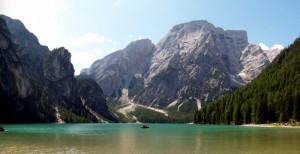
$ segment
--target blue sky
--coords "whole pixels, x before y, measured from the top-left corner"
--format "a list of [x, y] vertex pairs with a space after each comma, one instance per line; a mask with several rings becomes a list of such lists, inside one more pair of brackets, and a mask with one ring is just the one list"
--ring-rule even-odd
[[270, 47], [277, 43], [286, 46], [293, 42], [295, 38], [300, 36], [300, 0], [251, 0], [200, 0], [25, 0], [0, 0], [0, 13], [20, 20], [24, 23], [26, 27], [38, 37], [41, 44], [46, 45], [51, 49], [55, 47], [64, 46], [72, 53], [72, 62], [75, 68], [77, 75], [82, 68], [88, 67], [95, 61], [116, 50], [125, 48], [128, 43], [135, 40], [143, 38], [149, 38], [156, 44], [168, 31], [173, 26], [177, 24], [194, 20], [206, 20], [218, 27], [235, 30], [246, 30], [248, 33], [248, 39], [250, 43], [257, 44], [262, 43]]

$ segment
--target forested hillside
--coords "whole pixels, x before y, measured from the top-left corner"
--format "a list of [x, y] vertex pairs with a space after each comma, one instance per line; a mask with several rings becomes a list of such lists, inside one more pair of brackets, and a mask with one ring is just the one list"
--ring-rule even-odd
[[224, 97], [205, 106], [194, 114], [194, 123], [211, 124], [231, 124], [229, 123], [240, 124], [255, 123], [257, 124], [273, 122], [277, 122], [300, 121], [300, 47], [300, 38], [297, 38], [294, 43], [287, 48], [283, 50], [281, 54], [277, 56], [271, 64], [255, 79], [249, 84]]

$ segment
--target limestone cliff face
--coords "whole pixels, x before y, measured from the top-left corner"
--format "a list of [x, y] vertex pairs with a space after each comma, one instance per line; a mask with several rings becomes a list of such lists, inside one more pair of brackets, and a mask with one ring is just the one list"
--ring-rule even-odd
[[[102, 96], [100, 92], [90, 93], [81, 93], [82, 86], [77, 84], [77, 80], [74, 76], [74, 69], [71, 61], [71, 55], [66, 48], [60, 48], [49, 51], [47, 47], [40, 45], [37, 38], [25, 28], [25, 27], [19, 20], [15, 20], [3, 15], [0, 15], [0, 76], [0, 123], [45, 122], [55, 122], [58, 109], [60, 109], [61, 118], [67, 122], [98, 122], [103, 122], [94, 115], [95, 113], [108, 121], [117, 121], [115, 117], [109, 112], [106, 104], [106, 100]], [[85, 108], [82, 98], [89, 100], [89, 109]], [[94, 98], [100, 98], [96, 102]]]
[[0, 18], [1, 29], [0, 38], [0, 45], [1, 53], [0, 57], [1, 61], [0, 69], [1, 75], [1, 87], [2, 87], [4, 91], [9, 91], [15, 94], [20, 97], [26, 97], [32, 93], [32, 86], [24, 69], [18, 56], [15, 51], [16, 50], [14, 45], [11, 40], [11, 36], [7, 29], [6, 24], [4, 20]]
[[32, 33], [28, 31], [24, 25], [21, 21], [16, 19], [12, 19], [9, 17], [0, 14], [0, 18], [4, 19], [7, 25], [8, 29], [11, 34], [11, 39], [14, 44], [15, 44], [16, 48], [16, 54], [18, 55], [21, 62], [30, 77], [36, 79], [39, 83], [40, 85], [43, 81], [43, 58], [49, 51], [48, 47], [40, 44], [37, 37]]
[[[18, 115], [22, 115], [25, 113], [19, 112], [26, 108], [26, 104], [24, 104], [24, 100], [30, 101], [34, 94], [34, 87], [33, 82], [28, 76], [21, 62], [21, 61], [16, 52], [16, 48], [12, 41], [11, 36], [7, 27], [5, 20], [0, 17], [0, 120], [6, 119], [10, 120], [15, 120], [15, 116], [10, 116], [11, 113], [17, 113]], [[32, 115], [24, 115], [29, 117]]]
[[152, 56], [155, 51], [155, 46], [151, 41], [147, 39], [143, 39], [130, 43], [125, 49], [117, 51], [93, 63], [89, 69], [86, 69], [81, 72], [81, 76], [89, 76], [95, 79], [100, 86], [103, 90], [106, 96], [120, 96], [120, 91], [124, 88], [128, 88], [133, 78], [137, 78], [145, 76], [149, 68]]
[[[243, 67], [242, 69], [238, 75], [241, 77], [244, 83], [248, 83], [252, 81], [255, 77], [257, 77], [260, 73], [266, 66], [270, 64], [270, 63], [274, 58], [269, 59], [265, 51], [262, 50], [258, 45], [254, 45], [250, 44], [242, 51], [242, 54], [240, 58]], [[277, 55], [279, 53], [278, 51]]]
[[71, 59], [71, 54], [64, 48], [59, 48], [52, 51], [51, 51], [45, 56], [43, 65], [44, 71], [44, 78], [45, 82], [44, 85], [45, 85], [50, 89], [54, 96], [55, 95], [61, 95], [68, 98], [76, 96], [75, 93], [76, 80], [74, 77], [74, 70], [73, 66], [70, 61]]

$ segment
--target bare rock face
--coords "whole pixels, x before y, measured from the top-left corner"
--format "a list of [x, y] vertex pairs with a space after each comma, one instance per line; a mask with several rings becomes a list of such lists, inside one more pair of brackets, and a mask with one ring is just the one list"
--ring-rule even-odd
[[274, 59], [284, 48], [280, 47], [277, 48], [272, 48], [268, 50], [263, 50], [266, 55], [271, 63]]
[[32, 83], [29, 78], [28, 80], [28, 75], [24, 69], [24, 67], [22, 66], [20, 58], [18, 56], [15, 51], [16, 51], [15, 47], [11, 40], [11, 36], [6, 26], [6, 24], [4, 20], [0, 18], [1, 29], [0, 38], [0, 45], [1, 53], [0, 57], [1, 61], [0, 69], [1, 79], [0, 78], [1, 86], [4, 91], [9, 91], [15, 94], [19, 97], [23, 98], [27, 97], [32, 94], [33, 90], [33, 86], [30, 84]]
[[29, 79], [27, 74], [22, 64], [20, 59], [16, 53], [16, 48], [12, 41], [11, 36], [7, 27], [5, 20], [0, 17], [0, 121], [3, 121], [3, 119], [10, 119], [14, 120], [14, 116], [8, 116], [12, 113], [17, 113], [25, 108], [23, 100], [27, 100], [29, 101], [32, 99], [30, 98], [34, 93], [34, 88], [32, 80]]
[[[17, 94], [18, 96], [23, 97], [27, 97], [32, 91], [32, 87], [30, 84], [30, 80], [27, 79], [27, 75], [24, 70], [22, 66], [19, 58], [15, 52], [15, 47], [11, 41], [11, 36], [7, 29], [6, 24], [4, 20], [0, 18], [1, 29], [0, 38], [0, 45], [1, 53], [0, 57], [1, 61], [0, 69], [1, 75], [1, 87], [6, 91], [10, 91]], [[12, 81], [7, 81], [10, 80]]]
[[11, 35], [12, 42], [15, 44], [16, 48], [16, 53], [19, 57], [22, 64], [30, 77], [36, 79], [39, 83], [40, 85], [43, 81], [43, 58], [49, 51], [48, 47], [40, 44], [37, 37], [32, 33], [28, 31], [24, 25], [21, 21], [16, 19], [12, 19], [9, 17], [2, 15], [0, 15], [1, 18], [5, 20], [9, 31], [10, 31]]
[[271, 61], [262, 49], [258, 45], [254, 45], [250, 44], [243, 50], [240, 59], [243, 66], [243, 68], [238, 75], [242, 78], [243, 82], [244, 83], [248, 83], [251, 81], [260, 74], [260, 73], [266, 66], [270, 64]]
[[124, 88], [128, 88], [133, 78], [138, 77], [144, 77], [148, 71], [153, 54], [155, 51], [155, 46], [151, 41], [147, 39], [138, 40], [129, 44], [125, 49], [117, 51], [93, 63], [89, 69], [85, 69], [81, 72], [81, 76], [89, 76], [95, 79], [100, 86], [103, 90], [106, 96], [120, 96], [120, 91]]
[[55, 94], [56, 95], [61, 95], [65, 97], [73, 97], [75, 96], [75, 92], [76, 80], [74, 77], [74, 70], [73, 66], [70, 61], [71, 59], [71, 54], [64, 48], [58, 48], [60, 49], [55, 49], [52, 51], [48, 52], [47, 56], [45, 56], [44, 61], [44, 67], [43, 65], [44, 71], [44, 75], [45, 85], [51, 89]]

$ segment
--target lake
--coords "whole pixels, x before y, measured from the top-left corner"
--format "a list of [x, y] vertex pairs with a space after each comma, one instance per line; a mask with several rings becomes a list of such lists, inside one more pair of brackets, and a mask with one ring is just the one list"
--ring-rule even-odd
[[247, 154], [256, 153], [263, 154], [265, 153], [300, 154], [300, 129], [294, 128], [273, 128], [251, 127], [219, 125], [203, 125], [181, 124], [149, 124], [150, 128], [146, 129], [140, 128], [141, 124], [5, 124], [6, 132], [0, 132], [0, 153], [96, 153], [115, 154], [119, 153], [126, 154], [168, 154], [182, 154], [186, 153], [190, 154], [197, 153], [220, 153], [224, 154], [243, 153]]

